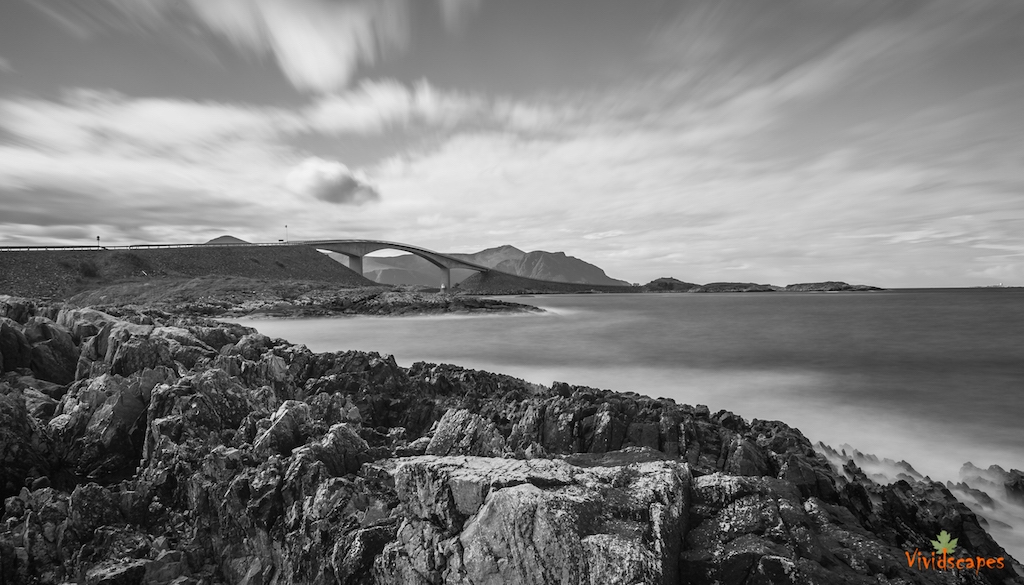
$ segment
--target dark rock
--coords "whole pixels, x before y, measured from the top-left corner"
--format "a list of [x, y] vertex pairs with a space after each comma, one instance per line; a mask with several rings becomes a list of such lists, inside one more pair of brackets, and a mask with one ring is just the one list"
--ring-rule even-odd
[[29, 318], [35, 314], [35, 303], [29, 299], [4, 295], [0, 295], [0, 318], [7, 318], [17, 323], [24, 324]]
[[0, 355], [3, 355], [3, 371], [7, 372], [29, 367], [32, 361], [32, 348], [17, 322], [6, 318], [0, 318]]
[[23, 398], [17, 394], [0, 395], [0, 500], [16, 494], [24, 484], [27, 477], [48, 473], [50, 469], [52, 449], [47, 435], [30, 416]]

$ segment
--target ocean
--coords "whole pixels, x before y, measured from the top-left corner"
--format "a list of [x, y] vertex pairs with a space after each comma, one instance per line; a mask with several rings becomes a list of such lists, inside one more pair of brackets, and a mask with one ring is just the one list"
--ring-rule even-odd
[[957, 481], [959, 467], [968, 461], [980, 467], [1024, 468], [1024, 289], [910, 289], [863, 293], [588, 294], [500, 298], [544, 307], [545, 314], [382, 318], [378, 317], [238, 320], [266, 334], [305, 344], [314, 351], [361, 350], [392, 354], [402, 366], [418, 361], [449, 363], [508, 374], [548, 386], [554, 381], [638, 393], [733, 411], [747, 418], [776, 419], [800, 429], [808, 438], [837, 447], [847, 445], [879, 457], [906, 461], [933, 479]]

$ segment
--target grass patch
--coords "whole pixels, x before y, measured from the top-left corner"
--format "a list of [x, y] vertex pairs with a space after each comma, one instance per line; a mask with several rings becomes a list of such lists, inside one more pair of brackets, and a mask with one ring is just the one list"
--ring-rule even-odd
[[90, 260], [81, 261], [79, 265], [79, 274], [85, 278], [97, 278], [100, 276], [100, 272], [99, 268], [94, 261]]

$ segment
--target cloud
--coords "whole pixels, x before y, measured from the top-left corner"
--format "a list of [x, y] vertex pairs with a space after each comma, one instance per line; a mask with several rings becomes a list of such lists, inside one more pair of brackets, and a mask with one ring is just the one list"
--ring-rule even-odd
[[354, 133], [365, 134], [378, 133], [392, 126], [405, 126], [415, 121], [440, 126], [450, 126], [464, 120], [479, 116], [489, 117], [488, 105], [484, 99], [470, 95], [438, 90], [425, 81], [421, 81], [411, 88], [393, 80], [365, 81], [356, 89], [340, 94], [322, 97], [304, 111], [312, 131], [335, 134], [344, 133]]
[[15, 71], [8, 60], [0, 56], [0, 72], [13, 72]]
[[[77, 36], [84, 38], [104, 28], [144, 34], [159, 32], [178, 35], [194, 44], [190, 30], [199, 27], [227, 41], [241, 51], [260, 57], [270, 56], [295, 88], [320, 93], [335, 93], [347, 87], [361, 66], [373, 65], [390, 54], [406, 50], [411, 38], [411, 0], [97, 0], [87, 3], [66, 3], [56, 6], [32, 2], [35, 7]], [[453, 31], [462, 30], [473, 12], [479, 8], [480, 0], [438, 0], [446, 29]]]
[[612, 238], [624, 235], [627, 232], [620, 230], [612, 230], [608, 231], [589, 233], [584, 235], [583, 238], [589, 240], [599, 240], [603, 239]]
[[329, 92], [345, 88], [360, 65], [375, 63], [380, 56], [390, 51], [405, 49], [409, 39], [409, 8], [406, 0], [365, 0], [358, 2], [340, 2], [324, 0], [191, 0], [190, 5], [200, 20], [211, 30], [225, 37], [239, 48], [258, 54], [271, 54], [290, 81], [299, 89]]
[[333, 204], [348, 204], [359, 205], [380, 199], [378, 192], [366, 182], [366, 178], [359, 173], [352, 173], [345, 164], [335, 161], [330, 161], [315, 157], [305, 160], [290, 171], [285, 180], [285, 187], [294, 194], [310, 197]]
[[161, 32], [195, 40], [189, 31], [197, 25], [226, 40], [240, 50], [258, 56], [271, 56], [296, 88], [318, 92], [332, 92], [346, 88], [360, 65], [371, 65], [389, 53], [404, 50], [410, 39], [409, 0], [98, 0], [86, 3], [63, 3], [59, 6], [31, 3], [75, 35], [84, 38], [106, 28], [142, 34]]
[[124, 148], [147, 149], [180, 149], [186, 147], [213, 146], [229, 141], [266, 139], [277, 134], [301, 131], [307, 123], [300, 116], [287, 110], [234, 104], [153, 98], [135, 99], [113, 92], [79, 90], [68, 93], [63, 103], [36, 99], [0, 100], [0, 127], [32, 143], [49, 148], [64, 149], [91, 148], [118, 145]]

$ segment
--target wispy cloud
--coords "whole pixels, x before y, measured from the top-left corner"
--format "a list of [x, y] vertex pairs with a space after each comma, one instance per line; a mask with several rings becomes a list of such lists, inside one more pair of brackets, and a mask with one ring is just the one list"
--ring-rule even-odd
[[15, 71], [8, 60], [0, 56], [0, 72], [13, 72]]
[[477, 96], [437, 90], [423, 80], [411, 88], [392, 80], [379, 81], [365, 81], [357, 88], [341, 94], [325, 96], [304, 110], [305, 116], [314, 131], [333, 134], [350, 133], [370, 134], [378, 133], [392, 126], [404, 126], [415, 121], [432, 125], [449, 126], [474, 117], [489, 116], [489, 102]]
[[[409, 0], [98, 0], [85, 3], [31, 3], [77, 37], [86, 37], [105, 29], [150, 34], [154, 32], [189, 35], [197, 26], [215, 36], [227, 41], [242, 52], [259, 57], [271, 56], [295, 88], [321, 93], [333, 93], [347, 88], [361, 66], [372, 65], [390, 54], [405, 51], [410, 40], [411, 8]], [[481, 0], [439, 0], [439, 8], [448, 30], [461, 30], [479, 7]]]

